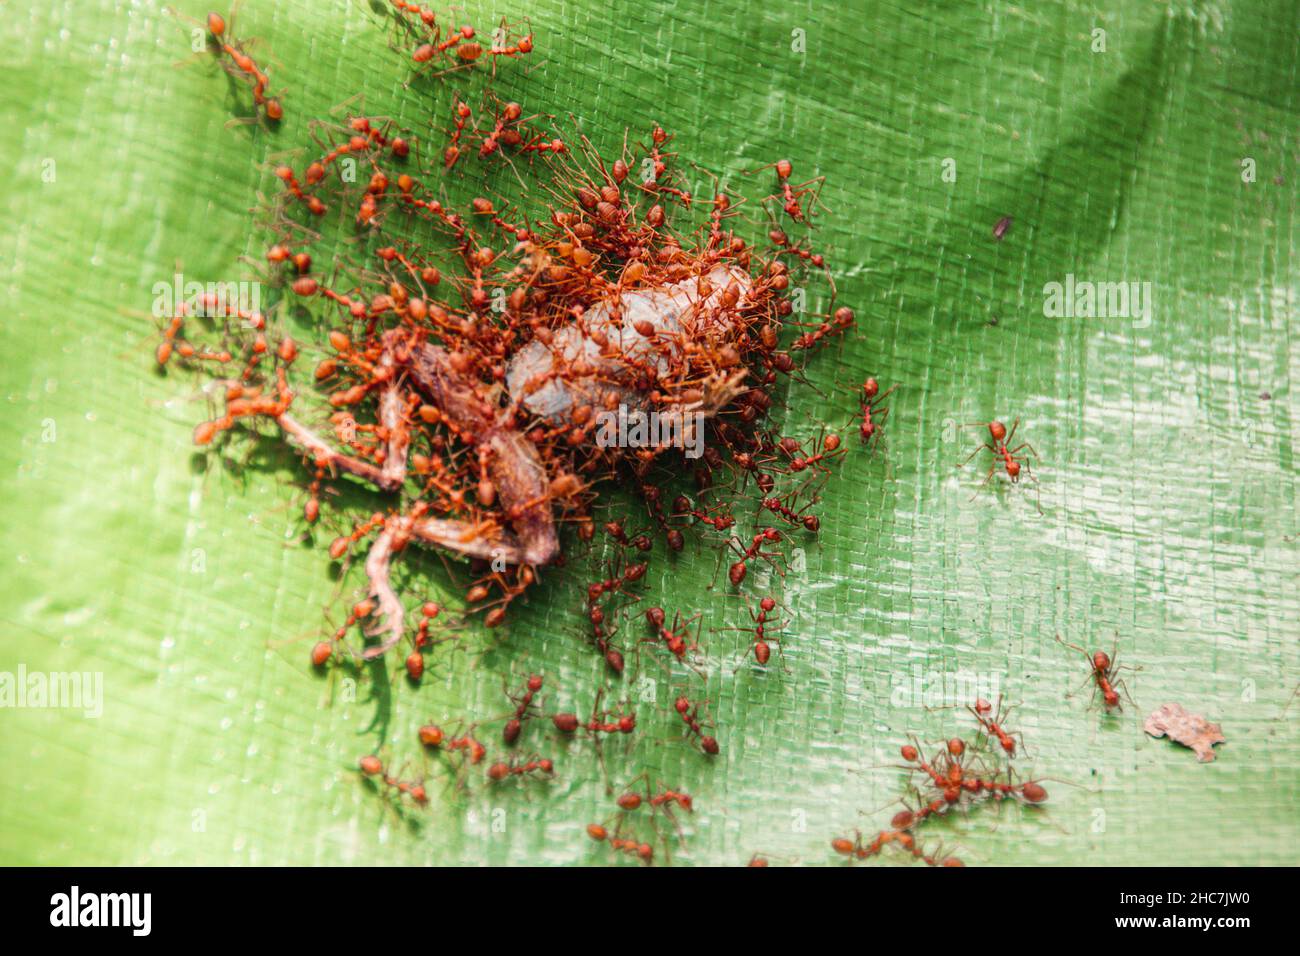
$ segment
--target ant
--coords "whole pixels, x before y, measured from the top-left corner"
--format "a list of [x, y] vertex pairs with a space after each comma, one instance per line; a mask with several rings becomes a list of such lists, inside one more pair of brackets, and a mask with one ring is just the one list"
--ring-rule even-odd
[[[780, 193], [767, 197], [766, 201], [777, 199], [781, 200], [783, 210], [795, 223], [807, 223], [808, 217], [819, 202], [820, 191], [825, 179], [824, 175], [792, 187], [789, 181], [793, 174], [793, 165], [789, 160], [783, 159], [759, 169], [775, 168]], [[804, 197], [812, 197], [806, 213], [802, 201]]]
[[665, 534], [665, 539], [670, 549], [675, 552], [681, 552], [685, 544], [684, 536], [680, 530], [671, 526], [663, 511], [662, 490], [657, 486], [642, 483], [640, 490], [648, 511], [651, 517]]
[[677, 660], [684, 663], [689, 652], [698, 648], [698, 637], [688, 643], [690, 636], [689, 624], [701, 620], [701, 615], [697, 614], [684, 620], [679, 612], [675, 612], [671, 626], [666, 626], [666, 614], [660, 606], [648, 608], [645, 615], [648, 624], [658, 632], [658, 636]]
[[622, 521], [612, 520], [603, 525], [606, 533], [617, 542], [625, 547], [633, 547], [642, 552], [650, 552], [653, 548], [653, 542], [649, 535], [643, 531], [635, 532], [631, 537], [626, 531]]
[[604, 690], [597, 691], [590, 718], [584, 723], [572, 712], [557, 713], [552, 717], [552, 721], [557, 730], [567, 734], [574, 733], [581, 729], [594, 736], [600, 733], [611, 734], [615, 733], [630, 734], [635, 730], [636, 723], [635, 714], [623, 714], [621, 708], [613, 716], [617, 719], [609, 720], [610, 713], [599, 709]]
[[833, 432], [819, 437], [813, 443], [812, 452], [806, 456], [801, 454], [802, 450], [799, 442], [791, 437], [782, 438], [777, 447], [790, 458], [789, 471], [796, 473], [804, 471], [811, 467], [815, 467], [822, 472], [830, 474], [825, 463], [843, 453], [839, 436]]
[[503, 730], [503, 740], [508, 745], [513, 745], [517, 740], [522, 730], [523, 722], [533, 715], [530, 711], [534, 697], [541, 689], [543, 685], [543, 678], [539, 675], [530, 675], [525, 686], [524, 692], [518, 697], [508, 695], [516, 705], [514, 713], [507, 721]]
[[422, 806], [428, 804], [428, 796], [423, 783], [415, 783], [399, 779], [387, 773], [383, 762], [378, 756], [368, 755], [361, 758], [358, 766], [363, 776], [379, 780], [387, 787], [401, 795], [407, 795], [416, 803]]
[[879, 854], [884, 846], [897, 842], [909, 850], [913, 844], [915, 839], [908, 833], [901, 830], [882, 830], [869, 843], [864, 843], [862, 833], [855, 831], [855, 839], [837, 838], [831, 841], [832, 848], [836, 853], [861, 860]]
[[612, 834], [604, 824], [591, 823], [587, 826], [586, 831], [589, 837], [596, 842], [609, 842], [612, 849], [634, 856], [646, 864], [652, 864], [654, 855], [653, 846], [649, 843], [619, 837], [617, 827]]
[[869, 444], [876, 439], [885, 419], [888, 415], [889, 409], [879, 407], [881, 402], [897, 388], [895, 384], [881, 394], [879, 390], [879, 382], [873, 377], [869, 377], [862, 386], [861, 405], [861, 420], [859, 428], [860, 437], [863, 444]]
[[252, 91], [255, 106], [261, 107], [265, 118], [271, 123], [277, 122], [283, 118], [283, 107], [277, 97], [265, 95], [271, 80], [244, 51], [241, 44], [228, 32], [227, 21], [219, 14], [212, 12], [207, 15], [206, 24], [213, 46], [218, 50], [218, 55], [224, 54], [231, 62], [227, 63], [223, 56], [220, 64], [231, 76], [252, 81]]
[[674, 708], [688, 728], [688, 735], [698, 738], [700, 748], [706, 755], [715, 756], [720, 752], [719, 745], [715, 737], [703, 734], [703, 726], [698, 718], [698, 712], [701, 705], [697, 703], [693, 705], [687, 697], [683, 695], [677, 697], [674, 703]]
[[531, 775], [536, 774], [549, 777], [554, 775], [554, 764], [552, 760], [535, 756], [525, 761], [513, 760], [509, 762], [500, 761], [490, 766], [487, 771], [487, 778], [495, 783], [511, 778], [519, 779]]
[[699, 523], [707, 525], [717, 531], [723, 531], [735, 525], [735, 519], [733, 515], [725, 511], [721, 514], [711, 513], [724, 508], [721, 503], [706, 511], [694, 506], [686, 495], [680, 495], [673, 501], [673, 514], [678, 517], [685, 516], [695, 518]]
[[465, 728], [463, 733], [450, 737], [440, 726], [433, 724], [421, 725], [417, 732], [421, 744], [432, 750], [443, 750], [447, 752], [465, 751], [469, 764], [479, 764], [486, 755], [486, 748], [472, 735], [476, 725], [472, 724]]
[[[1032, 445], [1025, 441], [1011, 448], [1010, 446], [1019, 424], [1019, 417], [1013, 423], [1009, 431], [1001, 421], [994, 420], [986, 423], [970, 423], [967, 427], [987, 427], [991, 440], [980, 445], [958, 467], [963, 467], [982, 450], [988, 449], [997, 460], [992, 464], [980, 488], [989, 483], [996, 471], [1000, 460], [1012, 484], [1018, 483], [1022, 467], [1028, 477], [1037, 484], [1038, 480], [1029, 466], [1028, 457], [1032, 456], [1035, 460], [1041, 460]], [[1019, 455], [1023, 451], [1027, 451], [1029, 455]], [[1038, 510], [1042, 511], [1040, 504]]]
[[644, 563], [633, 563], [627, 565], [621, 573], [617, 573], [608, 579], [590, 583], [587, 590], [588, 604], [593, 604], [606, 594], [621, 591], [625, 585], [639, 581], [646, 573], [648, 565]]
[[738, 587], [747, 577], [747, 562], [755, 557], [762, 557], [779, 570], [774, 559], [774, 553], [761, 550], [764, 543], [781, 541], [781, 534], [777, 529], [769, 527], [755, 534], [749, 546], [742, 549], [733, 536], [728, 543], [735, 552], [740, 555], [740, 560], [732, 564], [729, 569], [729, 579], [731, 584]]
[[592, 629], [592, 640], [611, 670], [620, 676], [625, 670], [625, 660], [622, 651], [611, 644], [610, 640], [614, 633], [615, 627], [606, 625], [607, 617], [603, 608], [598, 605], [591, 605], [589, 611], [589, 618]]
[[[752, 646], [755, 659], [761, 665], [766, 666], [770, 659], [770, 647], [769, 638], [773, 632], [783, 629], [790, 621], [784, 620], [773, 623], [772, 616], [777, 607], [777, 602], [771, 596], [760, 599], [758, 614], [750, 607], [748, 611], [753, 623], [752, 627], [727, 628], [726, 630], [739, 630], [754, 633], [754, 642]], [[780, 651], [780, 642], [776, 643]]]
[[820, 520], [818, 516], [804, 513], [809, 508], [818, 502], [818, 497], [814, 494], [802, 508], [794, 509], [789, 501], [796, 504], [800, 491], [796, 489], [784, 498], [768, 497], [761, 499], [760, 503], [761, 507], [774, 513], [793, 525], [801, 525], [805, 530], [816, 533], [820, 527]]
[[1122, 680], [1117, 680], [1115, 676], [1120, 667], [1116, 664], [1117, 654], [1114, 649], [1110, 655], [1100, 650], [1090, 653], [1080, 646], [1066, 642], [1058, 633], [1055, 638], [1057, 642], [1082, 654], [1088, 659], [1092, 670], [1091, 679], [1095, 682], [1094, 699], [1100, 691], [1106, 713], [1116, 709], [1122, 712], [1119, 689], [1124, 688]]
[[[644, 804], [649, 805], [652, 811], [663, 814], [673, 823], [680, 835], [681, 828], [674, 815], [674, 807], [689, 813], [693, 813], [693, 799], [690, 794], [666, 787], [662, 783], [652, 788], [648, 773], [642, 773], [628, 783], [623, 794], [618, 797], [617, 804], [624, 812], [634, 812]], [[639, 782], [641, 787], [637, 788]]]
[[800, 335], [790, 346], [791, 351], [808, 350], [819, 344], [824, 339], [834, 334], [845, 332], [855, 324], [855, 314], [852, 309], [846, 306], [842, 306], [833, 313], [830, 321], [825, 321], [818, 324], [813, 331]]
[[942, 794], [942, 799], [929, 809], [922, 808], [916, 812], [921, 819], [933, 812], [941, 812], [943, 804], [956, 804], [961, 798], [963, 788], [970, 789], [965, 763], [966, 755], [966, 742], [959, 738], [951, 738], [928, 762], [916, 741], [901, 748], [899, 752], [908, 765], [904, 769], [924, 772], [933, 787]]
[[1014, 758], [1016, 749], [1016, 735], [1009, 734], [1005, 729], [1004, 724], [1012, 708], [1008, 708], [1004, 711], [1002, 707], [1002, 699], [999, 695], [996, 714], [993, 705], [981, 697], [968, 709], [976, 718], [984, 732], [990, 740], [996, 739], [1002, 750], [1010, 757]]

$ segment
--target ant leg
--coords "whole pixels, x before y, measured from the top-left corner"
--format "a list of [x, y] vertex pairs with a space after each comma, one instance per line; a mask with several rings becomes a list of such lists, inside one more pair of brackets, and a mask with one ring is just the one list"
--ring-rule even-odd
[[994, 452], [996, 455], [996, 449], [987, 443], [984, 443], [977, 447], [958, 467], [963, 467], [981, 451], [987, 449]]
[[1037, 460], [1041, 461], [1041, 458], [1032, 445], [1028, 442], [1022, 442], [1021, 444], [1012, 449], [1010, 453], [1014, 455], [1023, 449], [1028, 449], [1031, 455]]
[[1055, 634], [1055, 640], [1059, 643], [1082, 654], [1086, 658], [1089, 656], [1085, 649], [1077, 645], [1065, 641], [1059, 634]]

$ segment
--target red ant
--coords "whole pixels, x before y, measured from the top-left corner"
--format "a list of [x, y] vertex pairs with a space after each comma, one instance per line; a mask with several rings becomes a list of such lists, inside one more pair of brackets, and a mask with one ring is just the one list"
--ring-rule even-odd
[[554, 775], [554, 764], [552, 760], [544, 758], [539, 758], [535, 756], [523, 762], [515, 761], [508, 762], [502, 761], [495, 763], [488, 768], [487, 773], [488, 779], [494, 782], [499, 782], [512, 777], [519, 778], [533, 774], [538, 774], [550, 777]]
[[1004, 752], [1010, 757], [1015, 757], [1016, 743], [1014, 736], [1008, 733], [1003, 725], [1012, 708], [1002, 709], [1002, 700], [999, 696], [996, 715], [992, 704], [982, 698], [977, 699], [973, 707], [968, 707], [990, 739], [996, 739]]
[[1058, 633], [1056, 637], [1057, 642], [1080, 653], [1089, 660], [1092, 670], [1091, 679], [1095, 682], [1094, 699], [1097, 692], [1101, 694], [1106, 712], [1122, 709], [1119, 690], [1123, 687], [1123, 682], [1116, 679], [1115, 675], [1119, 668], [1116, 663], [1117, 653], [1113, 650], [1110, 655], [1100, 649], [1089, 654], [1083, 647], [1066, 642]]
[[[904, 745], [899, 752], [908, 765], [905, 769], [913, 771], [920, 770], [928, 777], [931, 783], [943, 796], [945, 803], [952, 804], [959, 802], [966, 775], [963, 759], [966, 751], [965, 742], [956, 737], [946, 742], [944, 749], [928, 762], [925, 758], [918, 743]], [[937, 812], [942, 807], [933, 807], [921, 814], [922, 818], [930, 813]]]
[[797, 351], [810, 349], [827, 337], [834, 334], [844, 332], [855, 323], [855, 315], [853, 310], [846, 306], [842, 306], [833, 313], [830, 321], [819, 323], [812, 332], [805, 333], [797, 338], [790, 346], [790, 351]]
[[476, 765], [482, 761], [488, 751], [473, 735], [474, 724], [469, 726], [464, 732], [456, 736], [449, 736], [437, 725], [430, 724], [419, 727], [418, 736], [422, 745], [432, 750], [444, 750], [450, 752], [464, 751], [469, 764]]
[[823, 254], [812, 252], [810, 248], [805, 248], [803, 242], [793, 244], [786, 233], [779, 228], [773, 227], [768, 234], [770, 239], [778, 250], [777, 255], [786, 254], [793, 255], [808, 262], [816, 268], [826, 268]]
[[617, 833], [611, 834], [605, 825], [593, 823], [587, 826], [586, 831], [589, 837], [595, 841], [600, 842], [608, 841], [612, 849], [635, 856], [643, 862], [650, 864], [653, 860], [653, 846], [649, 843], [620, 838]]
[[630, 734], [635, 730], [636, 724], [635, 714], [624, 714], [620, 709], [614, 716], [615, 720], [603, 719], [611, 716], [609, 712], [599, 710], [600, 702], [604, 692], [603, 689], [598, 691], [593, 705], [591, 717], [583, 724], [575, 713], [567, 712], [556, 714], [552, 717], [552, 721], [557, 730], [567, 734], [574, 733], [581, 729], [593, 736], [601, 733], [610, 734], [617, 733]]
[[[1008, 447], [1013, 439], [1019, 423], [1018, 417], [1008, 431], [1003, 422], [995, 420], [985, 423], [971, 423], [968, 427], [987, 427], [991, 440], [980, 445], [958, 467], [963, 467], [982, 450], [987, 449], [1001, 462], [1012, 484], [1019, 482], [1022, 467], [1027, 476], [1037, 484], [1038, 480], [1030, 468], [1027, 456], [1020, 456], [1020, 451], [1025, 450], [1036, 460], [1040, 460], [1038, 454], [1028, 442], [1024, 442], [1014, 447]], [[991, 481], [997, 469], [998, 461], [991, 466], [980, 488]]]
[[730, 628], [726, 630], [740, 630], [754, 633], [754, 642], [752, 646], [755, 659], [761, 665], [765, 666], [769, 662], [771, 648], [769, 642], [772, 633], [781, 629], [789, 622], [784, 620], [774, 623], [771, 616], [777, 607], [777, 603], [771, 596], [760, 599], [758, 613], [749, 607], [749, 614], [753, 622], [753, 627]]
[[610, 639], [613, 633], [613, 628], [606, 628], [606, 615], [604, 609], [597, 605], [592, 605], [589, 610], [589, 618], [592, 628], [593, 640], [609, 667], [621, 676], [625, 668], [625, 661], [622, 651], [610, 644]]
[[466, 124], [472, 117], [472, 112], [468, 104], [457, 99], [454, 109], [454, 120], [449, 143], [444, 152], [444, 167], [449, 170], [457, 161], [462, 153], [459, 144]]
[[243, 52], [238, 41], [227, 35], [227, 25], [225, 19], [214, 11], [207, 15], [207, 28], [216, 47], [230, 58], [232, 66], [222, 61], [223, 67], [232, 74], [251, 79], [254, 103], [262, 108], [267, 121], [277, 122], [283, 118], [283, 109], [278, 98], [266, 95], [270, 80], [250, 56]]
[[818, 502], [815, 495], [801, 508], [796, 510], [786, 503], [787, 499], [797, 499], [799, 494], [797, 489], [784, 499], [769, 496], [761, 499], [759, 506], [776, 514], [791, 524], [801, 525], [805, 530], [816, 533], [820, 527], [820, 520], [818, 516], [803, 513]]
[[717, 531], [723, 531], [735, 525], [735, 518], [729, 513], [715, 515], [710, 512], [722, 508], [721, 503], [708, 511], [703, 511], [698, 508], [694, 507], [687, 496], [681, 494], [673, 501], [673, 513], [677, 516], [686, 516], [695, 518], [698, 522], [707, 525]]
[[801, 199], [810, 195], [813, 199], [809, 206], [809, 213], [817, 205], [821, 187], [826, 177], [819, 177], [792, 187], [789, 182], [793, 172], [793, 165], [789, 160], [783, 159], [760, 169], [775, 167], [780, 195], [771, 196], [767, 199], [780, 199], [785, 213], [795, 222], [804, 223], [808, 220]]
[[862, 834], [855, 830], [855, 839], [837, 838], [832, 840], [831, 845], [834, 852], [861, 860], [879, 854], [884, 846], [897, 842], [909, 849], [915, 840], [910, 834], [900, 830], [882, 830], [870, 841], [864, 844]]
[[690, 637], [689, 628], [690, 623], [699, 620], [701, 616], [697, 614], [684, 620], [679, 612], [675, 612], [671, 627], [666, 626], [666, 613], [658, 606], [647, 609], [645, 617], [648, 623], [655, 629], [667, 648], [678, 661], [684, 662], [688, 653], [698, 647], [698, 641], [687, 641]]
[[879, 393], [879, 383], [873, 376], [864, 382], [860, 399], [862, 412], [859, 433], [863, 444], [869, 444], [873, 438], [877, 438], [884, 420], [888, 415], [889, 409], [877, 407], [897, 386], [892, 386], [883, 393]]
[[769, 527], [757, 533], [753, 537], [749, 546], [742, 549], [733, 537], [729, 543], [733, 550], [741, 556], [739, 561], [732, 564], [729, 569], [729, 580], [733, 586], [738, 586], [744, 581], [747, 574], [747, 562], [755, 557], [762, 557], [777, 568], [773, 552], [762, 551], [762, 544], [773, 542], [781, 540], [781, 534], [777, 529]]
[[715, 737], [703, 734], [703, 726], [698, 718], [699, 703], [692, 705], [691, 701], [684, 695], [676, 698], [674, 705], [675, 710], [687, 726], [689, 734], [697, 738], [701, 749], [706, 755], [715, 756], [720, 752], [719, 745]]
[[[621, 810], [628, 812], [636, 811], [644, 804], [648, 804], [653, 810], [665, 814], [676, 826], [677, 822], [673, 815], [673, 806], [693, 814], [693, 799], [689, 794], [659, 785], [657, 789], [652, 789], [648, 773], [643, 773], [628, 783], [624, 792], [616, 801]], [[640, 791], [634, 786], [639, 782], [643, 785]]]
[[658, 486], [643, 484], [640, 490], [649, 512], [651, 516], [665, 534], [666, 541], [670, 549], [675, 552], [682, 551], [685, 543], [683, 534], [679, 529], [671, 527], [668, 520], [663, 511], [662, 491]]
[[775, 479], [772, 474], [762, 469], [762, 464], [768, 464], [775, 459], [769, 456], [760, 460], [753, 452], [735, 452], [732, 456], [732, 464], [744, 475], [739, 490], [744, 491], [749, 478], [752, 474], [760, 491], [765, 495], [770, 494], [775, 489]]
[[804, 456], [799, 441], [788, 437], [784, 438], [778, 443], [778, 447], [790, 460], [789, 471], [797, 473], [812, 467], [829, 474], [829, 470], [825, 463], [843, 453], [839, 436], [833, 432], [819, 437], [814, 441], [811, 454]]
[[359, 768], [364, 777], [377, 779], [400, 795], [408, 795], [416, 804], [423, 805], [428, 804], [428, 796], [423, 783], [415, 783], [401, 780], [388, 774], [381, 759], [374, 755], [368, 755], [361, 758], [359, 762]]
[[517, 741], [522, 729], [523, 722], [531, 716], [530, 711], [534, 696], [540, 691], [543, 685], [543, 678], [539, 675], [529, 675], [523, 694], [516, 698], [512, 696], [511, 700], [516, 703], [516, 708], [513, 714], [507, 721], [503, 730], [503, 740], [508, 745], [512, 745]]
[[635, 547], [638, 551], [645, 552], [651, 551], [653, 547], [652, 539], [645, 532], [638, 532], [630, 538], [621, 521], [609, 521], [604, 526], [606, 533], [620, 544], [626, 547]]
[[587, 593], [589, 603], [593, 604], [605, 594], [621, 591], [625, 585], [639, 581], [645, 574], [648, 566], [644, 563], [628, 564], [622, 572], [607, 579], [589, 584]]

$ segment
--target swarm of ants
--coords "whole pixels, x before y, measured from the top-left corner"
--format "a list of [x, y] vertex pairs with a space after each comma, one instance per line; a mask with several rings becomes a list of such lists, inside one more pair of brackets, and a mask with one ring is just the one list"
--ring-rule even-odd
[[851, 839], [839, 836], [830, 842], [834, 852], [851, 860], [863, 860], [880, 855], [887, 846], [932, 866], [963, 867], [962, 859], [944, 851], [941, 845], [926, 846], [918, 834], [925, 823], [955, 812], [966, 813], [981, 803], [1011, 801], [1037, 808], [1049, 796], [1039, 780], [1019, 780], [1012, 762], [1023, 753], [1023, 739], [1006, 728], [1009, 710], [981, 698], [968, 708], [979, 728], [970, 741], [956, 736], [936, 746], [933, 755], [927, 756], [925, 746], [915, 740], [899, 748], [911, 798], [904, 798], [904, 807], [893, 815], [888, 826], [866, 841], [859, 832]]
[[[564, 554], [559, 528], [567, 525], [580, 542], [596, 534], [593, 508], [614, 479], [636, 488], [668, 549], [680, 551], [691, 528], [720, 531], [735, 525], [733, 491], [753, 477], [765, 507], [784, 524], [816, 531], [811, 480], [778, 497], [774, 490], [778, 475], [820, 475], [842, 451], [838, 434], [826, 434], [809, 449], [774, 432], [766, 417], [780, 379], [799, 375], [803, 355], [853, 327], [854, 313], [844, 306], [810, 324], [793, 315], [788, 243], [763, 252], [728, 228], [734, 201], [724, 192], [701, 199], [685, 189], [663, 128], [608, 162], [581, 136], [574, 142], [538, 133], [517, 103], [500, 103], [489, 93], [478, 116], [458, 98], [443, 167], [469, 152], [488, 162], [543, 158], [548, 209], [539, 219], [486, 196], [457, 211], [438, 199], [439, 163], [424, 169], [407, 136], [384, 119], [354, 114], [341, 124], [314, 124], [321, 153], [300, 166], [275, 167], [284, 189], [270, 210], [266, 260], [273, 282], [324, 321], [329, 352], [307, 376], [298, 374], [299, 343], [275, 332], [264, 313], [229, 308], [210, 295], [180, 308], [165, 331], [156, 359], [214, 370], [223, 408], [195, 428], [194, 443], [208, 447], [236, 428], [273, 429], [301, 454], [311, 473], [303, 520], [319, 522], [326, 483], [345, 474], [391, 496], [391, 506], [357, 521], [329, 547], [335, 561], [363, 551], [369, 594], [356, 621], [375, 639], [361, 656], [378, 657], [412, 634], [409, 614], [390, 581], [391, 563], [413, 542], [481, 562], [465, 598], [489, 628], [503, 623], [509, 606]], [[395, 3], [404, 25], [419, 24], [431, 37], [412, 54], [418, 64], [451, 52], [466, 65], [484, 55], [521, 56], [532, 50], [531, 34], [483, 49], [469, 27], [443, 34], [435, 17], [412, 4]], [[615, 415], [652, 415], [677, 442], [628, 447], [600, 440], [601, 425]], [[362, 262], [315, 261], [311, 249], [331, 215], [352, 221]], [[777, 561], [784, 531], [766, 526], [737, 544], [728, 579], [739, 587], [753, 559]], [[699, 501], [678, 495], [669, 507], [661, 484], [682, 447], [706, 449], [695, 475]], [[816, 206], [814, 186], [790, 186], [791, 166], [781, 160], [773, 200], [796, 223], [806, 222]], [[637, 561], [592, 588], [593, 625], [599, 628], [598, 600], [618, 592], [645, 567]], [[215, 323], [220, 347], [199, 347], [184, 334], [198, 326], [194, 312]], [[208, 19], [213, 42], [226, 52], [226, 23], [216, 14]], [[673, 214], [702, 208], [707, 220], [676, 229]], [[260, 102], [266, 83], [258, 70], [254, 95]], [[322, 399], [304, 395], [304, 381], [314, 383]]]
[[[155, 361], [209, 373], [217, 410], [194, 428], [194, 444], [209, 448], [239, 432], [280, 440], [300, 454], [308, 473], [302, 521], [318, 526], [344, 476], [384, 495], [384, 506], [363, 515], [339, 514], [343, 526], [328, 548], [331, 561], [360, 561], [367, 583], [341, 626], [312, 647], [315, 668], [369, 662], [406, 643], [405, 671], [418, 682], [431, 647], [450, 638], [440, 604], [422, 600], [416, 613], [393, 582], [393, 564], [414, 544], [468, 561], [465, 611], [491, 629], [503, 625], [513, 602], [603, 531], [616, 556], [593, 569], [582, 610], [592, 643], [613, 675], [623, 675], [630, 653], [665, 651], [664, 665], [698, 672], [699, 618], [649, 607], [639, 634], [628, 612], [657, 545], [678, 553], [695, 534], [728, 558], [728, 584], [740, 590], [757, 560], [783, 574], [785, 543], [820, 529], [819, 491], [846, 447], [837, 431], [825, 429], [811, 442], [784, 435], [770, 415], [785, 379], [799, 378], [811, 353], [855, 329], [854, 311], [837, 303], [829, 266], [810, 238], [822, 180], [796, 181], [792, 161], [782, 159], [753, 172], [776, 179], [761, 204], [770, 225], [765, 246], [746, 238], [740, 199], [724, 190], [692, 194], [667, 132], [657, 125], [610, 156], [486, 89], [477, 105], [457, 93], [442, 142], [423, 142], [387, 118], [360, 114], [312, 123], [312, 155], [274, 166], [281, 189], [260, 215], [269, 232], [262, 266], [279, 300], [268, 312], [240, 309], [210, 294], [180, 305], [163, 330]], [[532, 752], [490, 760], [476, 729], [499, 719], [503, 746], [515, 747], [531, 720], [544, 715], [560, 739], [588, 738], [603, 763], [602, 741], [631, 735], [638, 725], [630, 705], [603, 710], [599, 691], [588, 718], [571, 711], [542, 714], [536, 701], [544, 680], [535, 674], [500, 718], [421, 727], [418, 741], [463, 783], [476, 771], [493, 787], [552, 778], [556, 760]], [[394, 29], [417, 75], [458, 76], [527, 57], [535, 49], [531, 30], [502, 21], [487, 43], [471, 25], [452, 26], [420, 4], [391, 0]], [[693, 810], [689, 796], [645, 783], [619, 797], [620, 818], [588, 826], [591, 838], [644, 863], [654, 860], [652, 842], [631, 835], [630, 815], [645, 803], [657, 822]], [[268, 125], [283, 119], [283, 105], [225, 17], [207, 18], [207, 42], [225, 70], [247, 84]], [[957, 753], [929, 764], [909, 746], [903, 755], [937, 787], [937, 774], [966, 773], [954, 783], [959, 799], [1015, 796], [1033, 804], [1039, 788], [980, 773]], [[518, 202], [482, 194], [460, 209], [445, 201], [442, 179], [473, 162], [510, 170], [525, 189]], [[682, 692], [672, 702], [686, 742], [708, 758], [721, 752], [703, 698]], [[766, 593], [750, 609], [750, 653], [765, 668], [789, 621]], [[869, 377], [859, 391], [855, 425], [864, 446], [880, 441], [890, 392]], [[424, 805], [425, 782], [393, 775], [380, 755], [369, 754], [358, 770], [384, 793]], [[824, 276], [830, 294], [826, 314], [797, 313], [791, 293], [808, 273]], [[672, 441], [608, 441], [611, 420], [653, 419]], [[322, 333], [320, 342], [302, 343], [277, 330], [276, 309], [307, 311]], [[921, 807], [891, 837], [839, 851], [871, 856], [889, 841], [916, 851], [906, 833], [938, 808]], [[606, 520], [607, 491], [621, 486], [637, 493], [641, 515]], [[990, 449], [1014, 481], [1021, 469], [1004, 427], [994, 422]], [[341, 233], [350, 253], [318, 251]], [[521, 168], [547, 198], [538, 210]], [[759, 515], [754, 527], [739, 531], [738, 513]], [[677, 473], [689, 474], [691, 490], [672, 488]], [[300, 371], [305, 352], [319, 356], [313, 369]]]

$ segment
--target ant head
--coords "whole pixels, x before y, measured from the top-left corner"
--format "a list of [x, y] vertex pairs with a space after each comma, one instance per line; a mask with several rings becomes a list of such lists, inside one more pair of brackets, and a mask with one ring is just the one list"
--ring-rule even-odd
[[1106, 671], [1110, 669], [1111, 663], [1109, 655], [1102, 651], [1097, 651], [1093, 654], [1092, 661], [1094, 669], [1098, 671]]
[[995, 442], [999, 442], [1005, 439], [1006, 435], [1006, 427], [1001, 421], [992, 421], [987, 425], [992, 438]]
[[993, 706], [986, 700], [981, 698], [976, 700], [974, 707], [978, 714], [986, 714], [990, 712]]
[[878, 394], [879, 388], [879, 382], [874, 378], [868, 378], [863, 386], [864, 395], [868, 398], [873, 398]]
[[770, 597], [764, 597], [760, 603], [760, 609], [764, 612], [770, 612], [775, 609], [776, 604], [775, 600]]

